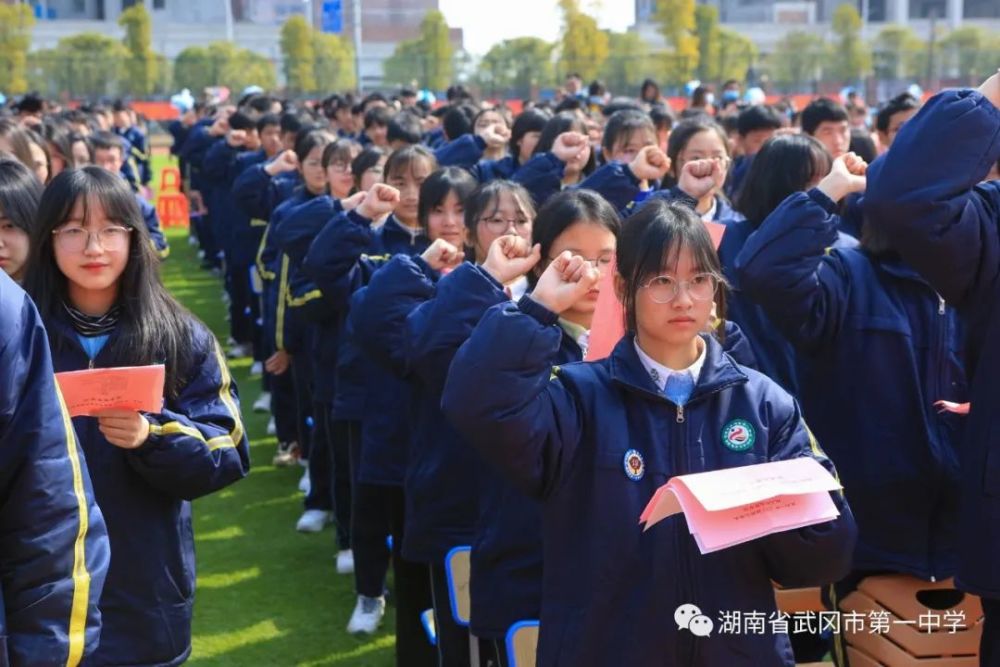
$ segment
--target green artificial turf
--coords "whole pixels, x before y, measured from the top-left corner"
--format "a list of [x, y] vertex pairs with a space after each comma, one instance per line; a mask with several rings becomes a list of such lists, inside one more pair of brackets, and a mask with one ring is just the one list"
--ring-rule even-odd
[[[229, 364], [239, 388], [245, 425], [251, 445], [252, 467], [249, 477], [194, 504], [198, 573], [194, 623], [193, 653], [190, 664], [197, 666], [278, 666], [317, 667], [331, 665], [378, 667], [394, 664], [393, 610], [390, 606], [382, 631], [373, 637], [347, 635], [345, 628], [355, 603], [353, 577], [335, 574], [336, 545], [332, 527], [319, 534], [300, 534], [293, 527], [302, 510], [302, 495], [296, 490], [302, 468], [279, 469], [270, 465], [277, 441], [266, 435], [267, 416], [250, 410], [260, 391], [260, 379], [249, 377], [251, 359], [239, 359]], [[195, 249], [188, 245], [186, 229], [166, 229], [172, 252], [162, 267], [163, 280], [175, 296], [211, 328], [223, 344], [228, 336], [221, 280], [200, 269]], [[166, 156], [154, 156], [154, 174], [159, 178], [160, 169], [167, 164]]]

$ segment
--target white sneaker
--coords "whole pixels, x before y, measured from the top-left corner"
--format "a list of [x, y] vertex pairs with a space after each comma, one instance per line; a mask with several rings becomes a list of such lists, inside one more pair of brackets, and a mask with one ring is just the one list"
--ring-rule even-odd
[[373, 634], [381, 624], [385, 611], [385, 601], [384, 597], [373, 598], [359, 595], [357, 601], [356, 606], [347, 627], [347, 631], [352, 634], [361, 633]]
[[272, 396], [270, 392], [262, 392], [254, 403], [253, 406], [253, 411], [259, 413], [265, 413], [270, 412]]
[[193, 247], [194, 247], [198, 245], [198, 241], [196, 237], [192, 235], [188, 235], [188, 244]]
[[251, 356], [253, 352], [252, 346], [249, 344], [243, 343], [245, 344], [237, 344], [230, 348], [227, 356], [231, 359], [236, 359], [244, 357]]
[[273, 415], [269, 420], [266, 430], [266, 434], [269, 436], [276, 436], [276, 423]]
[[321, 532], [326, 524], [332, 522], [332, 516], [330, 512], [319, 510], [305, 510], [296, 524], [296, 530], [300, 532], [314, 533]]
[[297, 443], [292, 442], [290, 443], [279, 443], [275, 454], [272, 460], [272, 464], [276, 467], [290, 467], [296, 464], [299, 459], [300, 451]]
[[309, 478], [308, 467], [304, 471], [302, 476], [299, 481], [298, 486], [299, 491], [306, 495], [309, 495], [311, 488], [311, 483]]
[[263, 373], [264, 370], [262, 361], [255, 361], [252, 365], [250, 371], [250, 377], [260, 377]]
[[352, 574], [354, 571], [354, 563], [353, 552], [350, 550], [342, 550], [338, 552], [336, 560], [336, 569], [337, 573], [343, 575]]

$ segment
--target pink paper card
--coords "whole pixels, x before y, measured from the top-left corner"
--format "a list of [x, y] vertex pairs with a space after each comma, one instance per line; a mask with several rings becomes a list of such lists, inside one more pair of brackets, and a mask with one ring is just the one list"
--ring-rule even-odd
[[94, 369], [59, 373], [55, 375], [68, 410], [71, 417], [90, 416], [105, 409], [123, 409], [156, 413], [162, 411], [165, 370], [163, 365]]
[[708, 553], [775, 533], [829, 521], [840, 515], [828, 492], [841, 488], [839, 484], [815, 459], [803, 457], [795, 459], [675, 477], [656, 491], [640, 517], [646, 531], [656, 523], [677, 513], [683, 513], [690, 532], [694, 537], [702, 553]]
[[617, 272], [616, 263], [612, 262], [611, 266], [605, 271], [600, 284], [600, 293], [596, 304], [591, 328], [589, 344], [585, 361], [596, 361], [608, 357], [616, 345], [625, 334], [624, 317], [624, 309], [616, 294], [614, 287], [614, 278]]
[[706, 221], [705, 223], [715, 248], [717, 251], [720, 246], [726, 227], [725, 225], [718, 223]]

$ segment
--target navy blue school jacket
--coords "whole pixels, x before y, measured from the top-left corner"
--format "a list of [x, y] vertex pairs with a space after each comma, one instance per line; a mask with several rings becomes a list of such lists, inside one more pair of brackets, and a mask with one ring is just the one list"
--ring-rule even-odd
[[109, 563], [109, 546], [105, 521], [96, 503], [88, 467], [56, 384], [45, 330], [31, 299], [4, 273], [0, 272], [0, 387], [0, 471], [0, 617], [0, 663], [7, 665], [54, 664], [75, 666], [98, 646], [101, 624], [98, 604]]
[[860, 248], [826, 250], [836, 242], [838, 225], [837, 205], [817, 189], [789, 196], [749, 239], [736, 259], [736, 272], [747, 296], [761, 305], [804, 362], [800, 377], [800, 401], [813, 429], [837, 467], [858, 524], [859, 534], [853, 569], [901, 571], [927, 580], [949, 578], [956, 572], [960, 489], [959, 452], [966, 418], [934, 408], [935, 401], [967, 402], [968, 393], [964, 367], [964, 334], [957, 315], [912, 268], [893, 256], [875, 257]]
[[263, 161], [263, 151], [247, 151], [232, 147], [224, 140], [215, 143], [207, 152], [202, 165], [202, 175], [218, 193], [214, 218], [217, 223], [214, 228], [218, 230], [217, 240], [226, 253], [227, 261], [239, 267], [250, 266], [258, 250], [266, 221], [254, 220], [240, 207], [236, 205], [233, 189], [234, 181], [242, 171]]
[[129, 142], [129, 150], [125, 157], [126, 161], [134, 164], [137, 172], [136, 176], [141, 185], [148, 185], [152, 180], [152, 173], [150, 165], [150, 158], [145, 135], [140, 129], [134, 126], [123, 129], [115, 127], [114, 132]]
[[486, 147], [485, 141], [477, 135], [471, 134], [465, 134], [433, 150], [439, 167], [456, 166], [471, 170], [481, 159]]
[[[409, 387], [386, 368], [364, 353], [355, 341], [341, 345], [338, 352], [336, 384], [333, 413], [337, 420], [362, 420], [362, 456], [359, 477], [362, 482], [400, 486], [404, 480], [409, 447]], [[337, 214], [327, 222], [310, 246], [303, 265], [304, 272], [313, 279], [324, 297], [324, 303], [342, 317], [347, 317], [361, 296], [354, 297], [355, 293], [363, 288], [393, 255], [418, 255], [428, 248], [428, 238], [421, 233], [415, 237], [393, 215], [378, 229], [372, 230], [371, 221], [354, 211]]]
[[209, 148], [218, 138], [209, 134], [209, 129], [213, 122], [213, 119], [202, 119], [190, 129], [178, 156], [189, 165], [190, 185], [191, 189], [201, 192], [206, 198], [210, 191], [208, 184], [203, 181], [201, 174], [202, 162]]
[[165, 259], [169, 256], [170, 250], [168, 242], [161, 229], [156, 207], [136, 192], [135, 194], [136, 200], [139, 206], [146, 227], [149, 233], [151, 241], [153, 245], [154, 251], [160, 259]]
[[270, 160], [249, 167], [235, 178], [232, 188], [232, 193], [238, 206], [253, 219], [269, 220], [274, 211], [283, 201], [287, 200], [302, 183], [299, 172], [285, 172], [274, 177], [269, 176], [264, 170]]
[[998, 226], [1000, 219], [1000, 181], [977, 185], [1000, 156], [1000, 111], [976, 90], [955, 90], [937, 94], [901, 130], [889, 152], [870, 167], [864, 204], [866, 224], [880, 226], [909, 265], [913, 266], [947, 302], [957, 308], [967, 327], [966, 367], [969, 371], [971, 408], [960, 456], [962, 487], [960, 504], [958, 585], [981, 596], [1000, 598], [1000, 447], [1000, 395], [995, 384], [1000, 362], [1000, 254]]
[[[91, 471], [95, 497], [105, 516], [113, 555], [100, 603], [103, 625], [99, 647], [87, 665], [138, 665], [175, 666], [187, 660], [191, 650], [191, 622], [195, 580], [195, 551], [190, 501], [223, 488], [247, 475], [249, 468], [249, 453], [236, 391], [220, 349], [211, 333], [202, 324], [193, 322], [192, 352], [194, 360], [177, 398], [166, 398], [161, 413], [145, 415], [151, 424], [149, 440], [134, 451], [113, 446], [101, 435], [96, 418], [80, 417], [73, 420]], [[116, 366], [113, 350], [118, 329], [94, 360], [89, 359], [68, 322], [58, 317], [47, 323], [56, 372]]]
[[561, 191], [564, 174], [565, 164], [552, 153], [545, 152], [536, 154], [522, 166], [516, 170], [510, 179], [520, 184], [526, 188], [533, 198], [536, 208], [540, 208], [549, 197]]
[[520, 166], [516, 157], [509, 155], [499, 160], [481, 160], [469, 170], [475, 179], [481, 184], [489, 182], [493, 180], [507, 180], [511, 179], [514, 173]]
[[[637, 519], [657, 488], [673, 476], [811, 455], [833, 473], [834, 469], [807, 428], [793, 399], [765, 376], [737, 365], [712, 338], [706, 337], [706, 359], [692, 397], [682, 410], [666, 399], [641, 365], [631, 335], [624, 337], [607, 360], [550, 368], [563, 338], [554, 315], [526, 296], [518, 305], [508, 303], [491, 308], [453, 359], [441, 403], [448, 418], [474, 447], [524, 492], [543, 502], [544, 562], [539, 665], [659, 667], [663, 665], [795, 665], [787, 634], [693, 636], [679, 631], [673, 615], [681, 604], [694, 604], [718, 626], [721, 611], [775, 612], [772, 581], [787, 586], [810, 586], [837, 580], [848, 571], [857, 529], [842, 495], [833, 494], [841, 515], [833, 522], [772, 535], [708, 555], [701, 555], [682, 516], [674, 516], [644, 532]], [[734, 423], [750, 427], [753, 435], [751, 448], [727, 448], [721, 434]], [[635, 451], [644, 461], [637, 475], [625, 464]]]

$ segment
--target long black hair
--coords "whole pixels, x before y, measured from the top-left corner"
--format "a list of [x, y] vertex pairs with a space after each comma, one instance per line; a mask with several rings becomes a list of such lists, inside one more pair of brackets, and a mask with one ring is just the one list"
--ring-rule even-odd
[[515, 162], [519, 162], [520, 147], [519, 143], [528, 132], [542, 132], [551, 115], [543, 110], [535, 108], [531, 108], [523, 111], [516, 118], [511, 129], [511, 136], [508, 144], [509, 152], [514, 158]]
[[689, 250], [699, 271], [714, 274], [720, 286], [715, 296], [717, 318], [724, 320], [726, 311], [725, 282], [720, 261], [706, 226], [693, 209], [683, 204], [656, 198], [647, 203], [625, 221], [617, 249], [617, 272], [624, 284], [623, 299], [627, 330], [633, 334], [637, 331], [636, 301], [639, 290], [646, 280], [658, 276], [668, 267], [676, 263], [677, 258], [684, 249]]
[[756, 228], [791, 194], [805, 190], [808, 184], [829, 173], [832, 163], [831, 156], [819, 141], [810, 136], [802, 134], [775, 135], [765, 143], [753, 159], [741, 188], [735, 207]]
[[19, 161], [0, 158], [0, 216], [6, 218], [16, 227], [25, 232], [30, 236], [35, 225], [35, 219], [43, 188], [33, 172]]
[[375, 167], [382, 158], [388, 155], [388, 151], [380, 147], [373, 145], [368, 145], [355, 157], [351, 163], [351, 169], [355, 182], [355, 191], [360, 187], [361, 179], [364, 173], [369, 169]]
[[[176, 398], [193, 364], [191, 341], [197, 319], [171, 296], [162, 283], [159, 273], [159, 261], [155, 254], [135, 196], [124, 179], [99, 167], [90, 166], [64, 171], [51, 181], [41, 196], [31, 245], [25, 287], [33, 299], [44, 321], [50, 322], [59, 317], [68, 298], [67, 279], [57, 266], [54, 251], [54, 232], [68, 220], [77, 202], [83, 201], [85, 221], [92, 206], [100, 206], [108, 219], [132, 230], [129, 236], [129, 257], [119, 282], [118, 304], [121, 308], [118, 335], [109, 344], [115, 365], [132, 366], [164, 363], [166, 370], [165, 395]], [[61, 338], [53, 337], [50, 326], [50, 340], [54, 350], [65, 344]]]
[[464, 219], [470, 245], [474, 246], [478, 241], [478, 225], [481, 220], [492, 216], [499, 209], [501, 196], [505, 193], [510, 194], [526, 217], [533, 221], [536, 213], [531, 195], [521, 184], [507, 180], [497, 179], [479, 185], [474, 189], [465, 202]]
[[[598, 225], [611, 232], [617, 239], [621, 231], [621, 220], [617, 211], [605, 198], [592, 191], [584, 189], [564, 190], [550, 197], [538, 211], [532, 229], [532, 244], [539, 244], [543, 261], [550, 258], [551, 250], [557, 239], [568, 229], [577, 223], [583, 222]], [[529, 281], [535, 282], [544, 267], [541, 263], [529, 275]]]
[[[565, 132], [577, 132], [587, 135], [587, 129], [583, 120], [576, 114], [572, 112], [560, 112], [546, 122], [533, 153], [535, 155], [551, 151], [557, 137]], [[588, 175], [594, 171], [596, 163], [595, 151], [591, 149], [588, 161], [582, 171], [583, 175]]]

